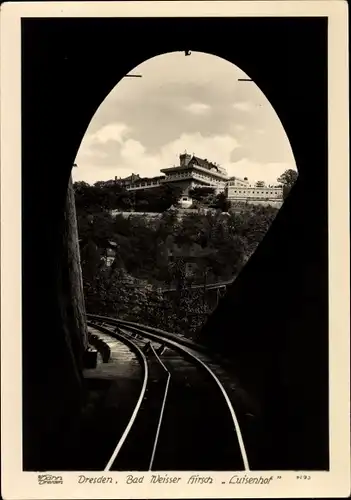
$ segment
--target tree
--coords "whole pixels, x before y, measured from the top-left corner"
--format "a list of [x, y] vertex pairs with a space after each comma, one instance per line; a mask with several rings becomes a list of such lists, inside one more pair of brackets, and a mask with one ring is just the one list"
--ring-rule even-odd
[[230, 203], [227, 198], [224, 192], [217, 194], [212, 204], [211, 205], [212, 208], [215, 208], [221, 210], [222, 212], [226, 212], [228, 211], [230, 207]]
[[110, 240], [113, 233], [113, 219], [109, 212], [100, 210], [90, 214], [82, 214], [78, 217], [79, 233], [79, 237], [81, 241], [81, 247], [85, 245], [90, 239], [100, 248], [107, 248], [109, 240]]
[[297, 179], [298, 175], [297, 171], [296, 171], [292, 169], [287, 169], [276, 181], [283, 185], [283, 198], [285, 199], [288, 195], [292, 187], [295, 183]]
[[152, 189], [144, 190], [143, 194], [143, 198], [147, 200], [149, 205], [149, 211], [161, 213], [169, 209], [169, 208], [177, 203], [182, 193], [181, 187], [166, 184], [162, 184]]
[[122, 186], [117, 183], [113, 180], [107, 181], [97, 181], [94, 185], [90, 185], [85, 182], [81, 181], [74, 183], [74, 188], [77, 211], [79, 215], [83, 211], [94, 212], [98, 210], [111, 210], [121, 208], [129, 207], [131, 203], [128, 201], [131, 197], [130, 193]]
[[256, 182], [255, 187], [261, 188], [262, 186], [262, 188], [265, 187], [265, 182], [261, 180]]
[[75, 198], [75, 202], [78, 215], [82, 213], [90, 213], [97, 210], [101, 209], [102, 203], [101, 194], [98, 189], [94, 186], [92, 186], [85, 182], [81, 181], [73, 184]]
[[206, 186], [202, 187], [196, 187], [190, 190], [189, 192], [189, 196], [193, 199], [197, 201], [203, 201], [207, 199], [210, 195], [214, 195], [215, 191], [216, 190], [212, 187]]

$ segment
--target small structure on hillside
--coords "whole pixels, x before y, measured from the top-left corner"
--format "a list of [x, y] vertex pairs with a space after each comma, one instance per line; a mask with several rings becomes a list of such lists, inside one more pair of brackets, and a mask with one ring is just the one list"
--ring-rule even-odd
[[186, 195], [185, 195], [181, 197], [178, 202], [179, 207], [184, 208], [182, 209], [190, 208], [192, 207], [193, 201], [191, 197]]

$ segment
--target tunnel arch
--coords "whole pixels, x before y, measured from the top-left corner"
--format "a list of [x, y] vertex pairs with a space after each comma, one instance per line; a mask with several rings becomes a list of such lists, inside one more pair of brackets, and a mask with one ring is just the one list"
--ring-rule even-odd
[[[179, 51], [170, 51], [156, 54], [140, 62], [135, 66], [129, 66], [125, 76], [123, 76], [107, 91], [105, 96], [95, 110], [82, 136], [77, 150], [76, 159], [77, 163], [80, 164], [78, 158], [86, 137], [100, 113], [102, 108], [107, 108], [109, 101], [112, 105], [112, 95], [117, 96], [119, 90], [130, 75], [135, 75], [141, 72], [153, 63], [157, 61], [163, 61], [166, 66], [168, 56], [180, 55], [197, 57], [206, 58], [203, 62], [203, 64], [216, 62], [218, 69], [228, 68], [227, 74], [232, 73], [233, 93], [238, 90], [240, 94], [240, 88], [235, 88], [234, 79], [238, 82], [247, 80], [254, 89], [256, 100], [259, 95], [262, 102], [257, 106], [262, 106], [263, 104], [269, 108], [270, 113], [275, 115], [276, 122], [279, 123], [281, 135], [285, 135], [284, 140], [288, 145], [291, 155], [291, 167], [299, 171], [298, 165], [296, 163], [292, 145], [287, 132], [279, 115], [274, 106], [264, 92], [249, 75], [239, 68], [234, 62], [210, 52], [192, 51], [190, 53]], [[165, 79], [165, 75], [161, 75], [160, 82], [166, 85], [170, 83], [170, 79]], [[138, 87], [134, 90], [138, 95]], [[118, 170], [118, 166], [116, 166], [116, 174]], [[140, 113], [144, 112], [141, 109]]]
[[[172, 64], [179, 63], [180, 58], [192, 64], [191, 58], [199, 57], [200, 61], [193, 75], [185, 82], [193, 84], [197, 81], [199, 71], [203, 72], [204, 78], [209, 79], [207, 68], [211, 63], [215, 64], [216, 72], [214, 76], [216, 80], [215, 92], [219, 92], [222, 85], [221, 79], [227, 78], [229, 82], [230, 94], [233, 94], [233, 102], [239, 92], [241, 99], [247, 98], [246, 92], [240, 89], [240, 80], [251, 80], [248, 84], [251, 88], [250, 96], [260, 111], [263, 107], [265, 114], [260, 124], [263, 128], [267, 122], [272, 129], [274, 120], [274, 132], [270, 138], [270, 147], [276, 147], [278, 141], [285, 142], [285, 147], [289, 154], [290, 168], [297, 168], [290, 141], [278, 114], [269, 100], [256, 83], [252, 81], [251, 77], [232, 62], [227, 60], [212, 53], [192, 51], [191, 55], [187, 58], [184, 51], [173, 51], [158, 54], [143, 61], [135, 66], [128, 65], [126, 75], [135, 75], [142, 74], [147, 83], [143, 88], [143, 100], [152, 97], [155, 89], [173, 84], [176, 72], [172, 72]], [[136, 110], [137, 102], [140, 106], [138, 99], [140, 81], [136, 78], [135, 85], [126, 78], [122, 76], [107, 93], [91, 118], [80, 143], [75, 161], [78, 165], [80, 177], [76, 180], [90, 181], [84, 177], [84, 167], [79, 159], [79, 154], [84, 145], [85, 139], [102, 129], [109, 126], [109, 123], [124, 122], [124, 118], [116, 111], [116, 119], [112, 121], [112, 114], [108, 115], [109, 121], [102, 112], [124, 104], [123, 98], [116, 99], [121, 95], [127, 97], [127, 87], [131, 86], [135, 90], [131, 99], [131, 108]], [[109, 171], [111, 176], [95, 178], [93, 182], [113, 179], [120, 174], [120, 167], [118, 163]], [[158, 67], [162, 73], [157, 73], [157, 78], [149, 83], [148, 79], [153, 74], [153, 70], [157, 71], [154, 64], [159, 63]], [[189, 69], [186, 65], [180, 65], [181, 75]], [[172, 113], [164, 117], [165, 123], [172, 119]], [[162, 168], [173, 162], [173, 158], [168, 158]], [[114, 141], [112, 136], [104, 137], [103, 144], [108, 140]], [[130, 123], [127, 118], [125, 122], [126, 126], [132, 125], [132, 130], [135, 120]], [[145, 114], [141, 107], [137, 114]], [[131, 175], [132, 170], [121, 176]], [[99, 127], [91, 127], [99, 121]], [[218, 161], [217, 157], [213, 157], [212, 161]], [[201, 153], [195, 151], [199, 156], [204, 157]], [[139, 137], [132, 136], [133, 141]], [[118, 140], [122, 148], [123, 142]], [[132, 173], [140, 173], [136, 169]], [[159, 99], [157, 93], [155, 100]], [[214, 86], [214, 81], [209, 83]], [[254, 117], [251, 122], [256, 122]], [[153, 175], [159, 175], [156, 171]], [[243, 272], [242, 268], [239, 273]]]

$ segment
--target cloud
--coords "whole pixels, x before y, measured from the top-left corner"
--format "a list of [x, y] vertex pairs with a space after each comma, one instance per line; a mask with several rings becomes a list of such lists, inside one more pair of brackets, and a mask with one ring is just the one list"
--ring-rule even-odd
[[194, 102], [186, 106], [185, 107], [186, 111], [187, 111], [192, 114], [198, 115], [202, 115], [206, 114], [210, 111], [211, 107], [207, 104], [203, 103]]
[[[91, 154], [87, 156], [84, 140], [76, 159], [78, 166], [73, 172], [74, 180], [84, 180], [91, 183], [100, 180], [127, 176], [134, 172], [142, 176], [153, 176], [160, 175], [160, 170], [168, 166], [179, 164], [179, 154], [185, 150], [196, 155], [221, 164], [230, 162], [232, 152], [239, 147], [239, 143], [234, 137], [227, 135], [204, 136], [198, 132], [194, 134], [183, 134], [176, 139], [165, 144], [154, 154], [148, 152], [146, 147], [137, 139], [126, 136], [118, 146], [118, 150], [114, 148], [112, 158], [106, 156], [101, 162], [101, 157], [95, 157]], [[96, 145], [89, 136], [89, 150], [93, 152]]]
[[[128, 128], [119, 127], [118, 129], [127, 132], [113, 137], [119, 149], [114, 149], [113, 158], [105, 158], [103, 162], [98, 158], [100, 164], [94, 163], [94, 156], [84, 157], [84, 144], [76, 160], [78, 168], [73, 170], [74, 181], [82, 180], [91, 183], [101, 180], [112, 179], [116, 176], [122, 178], [136, 172], [143, 177], [162, 175], [160, 170], [166, 167], [179, 164], [179, 155], [185, 150], [192, 154], [218, 163], [226, 168], [229, 176], [248, 177], [249, 181], [253, 183], [260, 179], [270, 183], [276, 183], [277, 179], [286, 169], [291, 168], [295, 169], [294, 163], [284, 162], [265, 162], [253, 161], [244, 156], [247, 152], [246, 148], [243, 148], [236, 138], [230, 135], [205, 136], [200, 133], [188, 134], [182, 134], [176, 139], [165, 144], [155, 153], [150, 153], [142, 142], [129, 136]], [[101, 139], [105, 140], [108, 135], [105, 127], [103, 131], [93, 135], [94, 141], [90, 143], [90, 147], [96, 145]], [[89, 141], [93, 141], [90, 135]], [[110, 127], [109, 131], [115, 130]]]
[[244, 125], [240, 124], [235, 124], [234, 127], [234, 129], [240, 132], [244, 131], [247, 128]]
[[[144, 76], [140, 79], [122, 79], [101, 104], [87, 129], [89, 134], [97, 133], [93, 149], [101, 152], [95, 156], [98, 165], [115, 163], [119, 136], [136, 139], [152, 154], [157, 154], [164, 145], [175, 140], [183, 134], [194, 134], [199, 131], [203, 136], [233, 135], [243, 145], [250, 150], [249, 157], [258, 161], [284, 161], [291, 153], [284, 131], [275, 112], [267, 99], [254, 82], [239, 82], [238, 78], [245, 77], [242, 71], [234, 65], [215, 56], [193, 52], [191, 57], [186, 58], [183, 53], [164, 54], [144, 62], [133, 71]], [[257, 129], [265, 129], [265, 135], [257, 133]]]
[[93, 133], [87, 133], [84, 137], [80, 147], [78, 156], [84, 161], [84, 158], [89, 158], [94, 159], [98, 164], [100, 159], [104, 160], [108, 158], [107, 144], [109, 143], [122, 144], [131, 132], [130, 127], [123, 123], [110, 123], [110, 124], [103, 126]]
[[137, 163], [141, 161], [145, 156], [145, 148], [139, 141], [132, 139], [128, 139], [122, 146], [120, 153], [122, 159], [124, 159], [128, 164]]
[[245, 102], [237, 102], [231, 105], [236, 110], [242, 111], [245, 112], [250, 112], [254, 110], [255, 108], [254, 104], [248, 101], [243, 101]]
[[96, 142], [104, 144], [109, 141], [115, 141], [119, 143], [122, 143], [126, 137], [131, 131], [130, 127], [123, 123], [111, 123], [104, 126], [98, 130], [98, 131], [91, 135], [91, 141], [96, 141]]

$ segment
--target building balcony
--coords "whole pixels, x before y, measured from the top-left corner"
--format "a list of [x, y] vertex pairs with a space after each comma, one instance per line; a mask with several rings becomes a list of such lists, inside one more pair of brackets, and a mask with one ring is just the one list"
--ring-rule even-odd
[[127, 186], [126, 189], [128, 191], [136, 190], [141, 189], [145, 189], [159, 186], [163, 180], [164, 179], [159, 179], [161, 180], [153, 181], [148, 181], [150, 182], [145, 181], [141, 183], [137, 183]]
[[208, 175], [194, 171], [190, 172], [184, 172], [174, 173], [166, 176], [161, 182], [163, 183], [179, 181], [186, 180], [190, 180], [197, 181], [209, 186], [218, 187], [225, 187], [225, 181], [221, 179], [215, 178], [214, 176]]
[[189, 169], [192, 176], [194, 172], [206, 174], [208, 176], [224, 181], [228, 181], [228, 175], [222, 171], [222, 172], [215, 169], [208, 169], [201, 167], [197, 165], [192, 165], [188, 166], [180, 167], [181, 166], [168, 167], [160, 170], [162, 173], [166, 174], [167, 177], [178, 173], [182, 173], [185, 171], [189, 171]]

